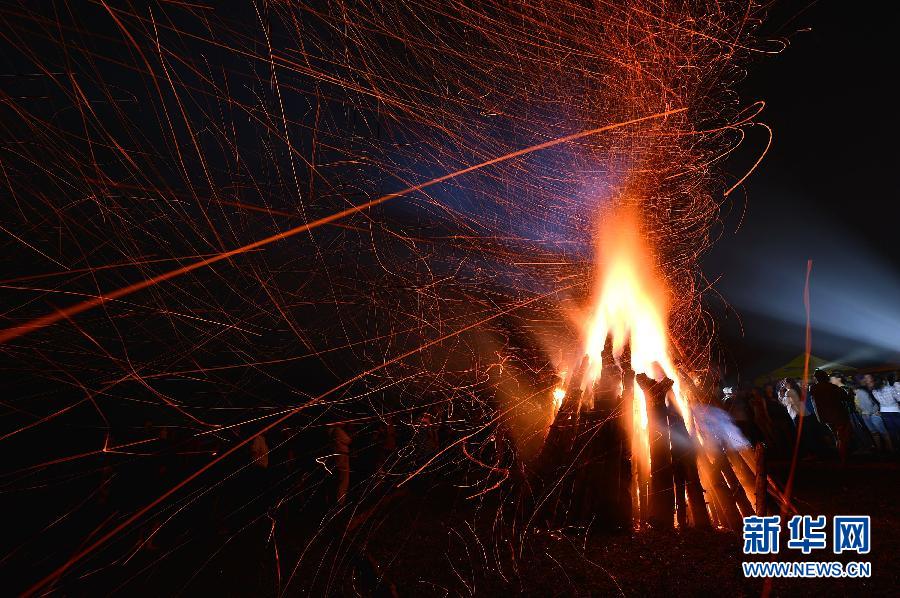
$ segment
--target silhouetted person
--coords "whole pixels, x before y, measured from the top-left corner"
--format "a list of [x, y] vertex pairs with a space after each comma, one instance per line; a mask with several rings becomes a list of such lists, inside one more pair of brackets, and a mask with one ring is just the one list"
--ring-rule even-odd
[[777, 442], [771, 418], [768, 412], [768, 405], [761, 391], [757, 388], [751, 388], [749, 400], [753, 416], [753, 420], [758, 430], [761, 432], [766, 445], [770, 446], [774, 446]]
[[875, 448], [875, 443], [872, 435], [864, 422], [856, 405], [854, 391], [849, 382], [838, 372], [832, 372], [829, 380], [843, 392], [842, 404], [850, 419], [851, 435], [852, 438], [851, 449], [857, 451], [872, 452]]
[[785, 456], [789, 455], [793, 447], [795, 429], [791, 418], [787, 410], [778, 397], [775, 388], [772, 384], [767, 384], [764, 388], [763, 393], [768, 413], [772, 423], [773, 431], [775, 442], [773, 449], [780, 455]]
[[787, 410], [794, 424], [795, 431], [800, 437], [800, 455], [805, 456], [811, 456], [818, 451], [818, 433], [819, 423], [814, 414], [807, 409], [807, 403], [803, 400], [800, 387], [794, 379], [786, 378], [782, 381], [779, 396], [780, 400]]
[[[876, 400], [870, 388], [865, 385], [857, 385], [854, 392], [854, 400], [858, 411], [864, 423], [868, 429], [878, 450], [882, 452], [892, 452], [893, 449], [891, 439], [888, 431], [881, 416], [879, 404]], [[870, 378], [869, 382], [874, 386], [874, 379]], [[863, 383], [867, 382], [864, 376]]]
[[815, 370], [814, 377], [816, 382], [811, 388], [811, 394], [815, 410], [819, 421], [829, 427], [835, 439], [841, 461], [845, 463], [848, 452], [851, 435], [851, 423], [844, 404], [846, 396], [843, 390], [830, 382], [828, 374], [822, 370]]
[[898, 390], [892, 385], [870, 374], [866, 374], [863, 378], [863, 383], [878, 404], [880, 414], [894, 448], [900, 447], [900, 405], [898, 405]]

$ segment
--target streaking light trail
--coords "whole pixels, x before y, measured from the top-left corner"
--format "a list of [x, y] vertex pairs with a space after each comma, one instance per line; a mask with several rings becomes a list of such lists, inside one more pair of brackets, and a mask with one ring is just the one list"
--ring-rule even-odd
[[662, 118], [683, 112], [684, 107], [660, 113], [592, 129], [531, 146], [430, 180], [424, 183], [382, 196], [364, 203], [237, 248], [209, 257], [205, 257], [184, 266], [57, 311], [27, 323], [0, 331], [0, 344], [29, 333], [72, 317], [85, 311], [195, 270], [200, 269], [245, 253], [337, 221], [350, 215], [360, 212], [396, 198], [402, 197], [483, 168], [558, 145], [649, 120]]

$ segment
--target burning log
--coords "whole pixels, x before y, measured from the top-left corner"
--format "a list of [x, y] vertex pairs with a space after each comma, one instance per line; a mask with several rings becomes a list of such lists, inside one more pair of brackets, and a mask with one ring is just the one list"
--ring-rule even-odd
[[[732, 529], [741, 529], [741, 515], [750, 515], [755, 512], [749, 497], [756, 483], [754, 474], [747, 465], [743, 455], [739, 452], [729, 451], [720, 437], [712, 430], [699, 429], [707, 441], [705, 448], [709, 460], [710, 470], [705, 486], [712, 493], [714, 500], [712, 505], [718, 512], [719, 524]], [[703, 394], [683, 372], [679, 372], [681, 383], [688, 392], [688, 396], [696, 402], [712, 403], [711, 398]], [[695, 421], [695, 425], [700, 426], [700, 422]]]
[[[645, 519], [648, 513], [649, 505], [648, 497], [649, 491], [649, 469], [640, 462], [635, 462], [634, 456], [640, 454], [635, 448], [639, 440], [635, 433], [634, 410], [634, 396], [635, 372], [632, 366], [630, 343], [626, 343], [621, 357], [622, 371], [622, 402], [624, 414], [623, 419], [629, 438], [631, 477], [631, 490], [632, 512], [638, 514], [639, 519]], [[612, 357], [611, 338], [608, 334], [609, 353]]]
[[[758, 504], [764, 497], [771, 496], [781, 509], [791, 515], [799, 514], [796, 508], [789, 502], [783, 492], [778, 485], [767, 472], [765, 456], [764, 451], [760, 452], [759, 444], [753, 454], [752, 465], [745, 463], [752, 470], [754, 478], [754, 494], [755, 500], [754, 504]], [[739, 453], [745, 460], [749, 458], [749, 454]], [[765, 494], [761, 495], [760, 489], [764, 487]]]
[[616, 413], [616, 407], [607, 405], [587, 412], [581, 423], [588, 438], [579, 457], [580, 464], [573, 488], [574, 517], [580, 521], [594, 521], [594, 527], [609, 531], [630, 529], [632, 522], [630, 440], [619, 422], [620, 417]]
[[[610, 530], [628, 529], [637, 511], [640, 519], [657, 528], [672, 528], [676, 521], [680, 527], [690, 525], [705, 529], [714, 523], [732, 529], [741, 529], [741, 516], [755, 513], [760, 507], [760, 479], [756, 474], [758, 463], [748, 467], [747, 456], [728, 449], [714, 427], [707, 429], [703, 418], [690, 418], [695, 432], [689, 434], [682, 410], [692, 413], [699, 394], [689, 378], [679, 372], [688, 406], [681, 405], [673, 390], [675, 384], [658, 362], [650, 362], [651, 375], [633, 373], [628, 342], [617, 364], [613, 354], [612, 337], [608, 335], [601, 354], [603, 370], [586, 392], [581, 390], [591, 362], [586, 355], [569, 378], [566, 391], [554, 395], [561, 402], [538, 457], [536, 470], [539, 484], [545, 491], [537, 509], [548, 524], [590, 523], [593, 527]], [[634, 383], [642, 389], [647, 415], [646, 425], [635, 420]]]
[[686, 480], [684, 475], [684, 471], [681, 467], [679, 462], [674, 459], [674, 450], [673, 453], [673, 471], [675, 498], [675, 511], [677, 523], [680, 529], [687, 525], [687, 520], [686, 485]]
[[704, 494], [697, 465], [697, 448], [695, 440], [691, 438], [687, 431], [684, 421], [676, 408], [670, 405], [669, 414], [669, 423], [675, 479], [677, 515], [679, 526], [685, 526], [686, 522], [688, 509], [684, 505], [686, 497], [693, 526], [699, 528], [709, 528], [711, 524]]
[[686, 462], [690, 462], [690, 442], [684, 422], [674, 402], [668, 405], [667, 411], [673, 466], [673, 478], [674, 484], [676, 517], [678, 525], [681, 529], [687, 525], [687, 515], [686, 492], [687, 479]]
[[672, 527], [674, 523], [675, 502], [671, 444], [666, 403], [666, 397], [675, 382], [667, 378], [657, 381], [643, 373], [636, 376], [636, 382], [644, 392], [647, 406], [651, 469], [649, 484], [649, 513], [648, 522], [655, 527]]
[[551, 425], [537, 461], [538, 465], [538, 472], [544, 476], [550, 474], [562, 464], [571, 453], [577, 431], [580, 406], [582, 396], [581, 385], [589, 363], [589, 359], [586, 355], [573, 373], [559, 409]]
[[743, 516], [748, 516], [753, 515], [754, 511], [743, 485], [742, 485], [730, 463], [725, 449], [723, 448], [719, 453], [716, 463], [727, 483], [733, 500]]
[[754, 449], [746, 448], [739, 451], [727, 451], [728, 457], [733, 471], [736, 475], [747, 499], [747, 503], [742, 508], [742, 512], [745, 512], [745, 507], [751, 509], [751, 514], [756, 513], [756, 505], [757, 501], [756, 490], [758, 482], [755, 472], [757, 468], [756, 464], [757, 456]]
[[612, 338], [608, 337], [603, 351], [601, 376], [593, 386], [593, 407], [583, 413], [581, 428], [588, 437], [582, 456], [584, 462], [574, 488], [574, 495], [577, 500], [577, 516], [583, 520], [595, 519], [595, 526], [607, 530], [618, 530], [629, 529], [632, 523], [631, 470], [631, 439], [626, 415], [632, 407], [626, 396], [619, 395], [624, 372], [615, 362], [612, 350]]
[[731, 489], [726, 482], [723, 476], [722, 469], [723, 463], [729, 467], [723, 451], [718, 457], [715, 453], [707, 454], [707, 474], [704, 486], [711, 491], [719, 525], [732, 529], [741, 529], [741, 518]]
[[756, 464], [755, 481], [755, 513], [759, 516], [765, 516], [767, 511], [766, 503], [767, 501], [767, 481], [765, 447], [762, 443], [758, 443], [755, 447], [755, 460]]
[[612, 342], [609, 338], [603, 354], [602, 374], [590, 390], [590, 401], [584, 401], [580, 386], [589, 364], [588, 357], [584, 358], [570, 380], [564, 401], [551, 425], [543, 448], [538, 458], [538, 470], [544, 483], [549, 485], [552, 498], [548, 495], [546, 518], [560, 524], [558, 513], [562, 511], [567, 522], [591, 523], [593, 527], [609, 531], [628, 530], [632, 525], [632, 478], [630, 421], [631, 401], [621, 394], [623, 375], [628, 376], [629, 368], [624, 371], [617, 365], [612, 353]]
[[570, 476], [573, 451], [577, 435], [582, 395], [581, 386], [590, 360], [585, 356], [579, 365], [573, 372], [559, 408], [555, 416], [536, 461], [537, 485], [547, 489], [548, 493], [539, 503], [538, 509], [542, 511], [548, 523], [554, 522], [561, 504], [571, 500], [572, 489]]

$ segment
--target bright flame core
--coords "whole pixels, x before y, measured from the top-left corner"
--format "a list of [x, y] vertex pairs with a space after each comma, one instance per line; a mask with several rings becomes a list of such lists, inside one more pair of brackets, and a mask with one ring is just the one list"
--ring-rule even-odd
[[[621, 356], [626, 343], [630, 342], [632, 369], [658, 379], [665, 375], [676, 382], [672, 394], [689, 431], [691, 427], [687, 404], [681, 396], [678, 377], [669, 350], [668, 322], [669, 290], [657, 268], [654, 254], [642, 231], [635, 210], [621, 209], [602, 220], [597, 247], [597, 273], [591, 310], [584, 322], [585, 353], [590, 359], [591, 367], [588, 378], [592, 380], [599, 376], [602, 364], [601, 354], [608, 333], [612, 335], [614, 354], [617, 360]], [[633, 409], [634, 435], [634, 450], [639, 461], [649, 466], [648, 418], [645, 398], [640, 388], [635, 385]]]
[[561, 406], [562, 402], [565, 397], [566, 393], [563, 388], [558, 387], [553, 390], [554, 407], [557, 411]]
[[595, 300], [592, 313], [588, 321], [585, 350], [595, 368], [599, 369], [604, 342], [608, 333], [612, 333], [614, 353], [619, 356], [630, 338], [633, 370], [653, 375], [653, 362], [658, 362], [670, 377], [674, 372], [668, 350], [667, 318], [668, 292], [662, 277], [657, 274], [652, 252], [642, 236], [637, 219], [631, 211], [623, 211], [604, 221], [597, 249], [598, 257], [598, 275], [594, 294]]

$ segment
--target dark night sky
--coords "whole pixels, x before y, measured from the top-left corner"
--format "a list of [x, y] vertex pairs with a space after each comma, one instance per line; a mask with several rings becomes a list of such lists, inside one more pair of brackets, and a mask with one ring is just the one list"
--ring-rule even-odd
[[[774, 129], [774, 143], [762, 166], [746, 184], [746, 200], [737, 192], [722, 238], [704, 263], [710, 281], [721, 276], [716, 287], [741, 318], [743, 333], [734, 312], [722, 323], [722, 339], [729, 361], [750, 375], [782, 365], [802, 350], [804, 341], [802, 296], [806, 259], [812, 259], [811, 304], [814, 355], [865, 366], [900, 362], [900, 207], [897, 203], [895, 175], [900, 164], [897, 142], [900, 132], [896, 114], [896, 64], [895, 27], [898, 9], [890, 3], [867, 3], [863, 6], [831, 1], [814, 4], [789, 2], [773, 12], [765, 31], [771, 35], [788, 36], [792, 45], [781, 54], [757, 59], [739, 90], [745, 103], [762, 98], [768, 105], [762, 119]], [[759, 127], [731, 162], [730, 169], [736, 174], [754, 161], [767, 136]]]

